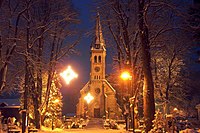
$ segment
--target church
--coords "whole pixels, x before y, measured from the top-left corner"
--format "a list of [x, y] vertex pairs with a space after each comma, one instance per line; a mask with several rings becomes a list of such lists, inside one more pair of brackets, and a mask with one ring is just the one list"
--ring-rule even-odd
[[88, 82], [86, 84], [80, 91], [81, 96], [80, 97], [77, 105], [76, 106], [76, 113], [77, 117], [81, 117], [100, 118], [104, 117], [108, 118], [115, 119], [121, 116], [121, 112], [122, 112], [118, 104], [117, 105], [116, 92], [115, 90], [111, 85], [105, 78], [106, 72], [105, 73], [106, 63], [106, 47], [102, 32], [102, 28], [100, 22], [100, 18], [99, 13], [96, 18], [95, 37], [94, 43], [91, 44], [90, 66], [90, 78]]

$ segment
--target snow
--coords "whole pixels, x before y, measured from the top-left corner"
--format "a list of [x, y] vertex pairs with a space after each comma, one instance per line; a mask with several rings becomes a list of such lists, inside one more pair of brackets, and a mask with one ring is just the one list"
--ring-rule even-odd
[[76, 132], [77, 133], [128, 133], [128, 131], [126, 131], [123, 129], [118, 130], [110, 129], [100, 129], [96, 128], [88, 129], [64, 129], [56, 128], [53, 130], [51, 130], [51, 128], [42, 127], [40, 131], [37, 133], [64, 133], [62, 132], [72, 133]]
[[192, 129], [187, 129], [180, 131], [180, 133], [198, 133], [196, 130]]
[[127, 132], [124, 130], [117, 130], [107, 129], [109, 130], [103, 129], [64, 129], [66, 130], [58, 129], [60, 130], [57, 129], [55, 130], [51, 131], [53, 130], [43, 130], [38, 132], [41, 133], [64, 133], [62, 132], [73, 133], [75, 132], [80, 133], [128, 133], [128, 130]]

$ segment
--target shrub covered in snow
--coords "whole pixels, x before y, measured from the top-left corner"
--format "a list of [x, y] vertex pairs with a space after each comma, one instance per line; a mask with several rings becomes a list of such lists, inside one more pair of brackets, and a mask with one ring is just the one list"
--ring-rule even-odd
[[193, 129], [186, 129], [181, 131], [179, 132], [181, 133], [199, 133]]
[[163, 114], [158, 110], [155, 115], [155, 119], [151, 122], [153, 122], [153, 129], [151, 129], [149, 133], [165, 133], [166, 132], [165, 127], [165, 119], [163, 118]]

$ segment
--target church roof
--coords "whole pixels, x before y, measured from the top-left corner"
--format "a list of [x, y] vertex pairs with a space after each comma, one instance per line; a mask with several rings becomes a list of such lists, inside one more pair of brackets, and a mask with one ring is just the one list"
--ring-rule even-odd
[[[80, 91], [82, 95], [84, 92], [85, 92], [89, 91], [90, 87], [91, 80], [90, 82], [90, 79]], [[102, 81], [110, 88], [112, 92], [116, 93], [115, 89], [114, 89], [110, 83], [105, 79]]]
[[112, 91], [116, 93], [115, 89], [113, 88], [109, 82], [105, 79], [104, 81], [109, 87]]
[[85, 90], [89, 88], [90, 83], [90, 79], [80, 91], [82, 93], [84, 93]]

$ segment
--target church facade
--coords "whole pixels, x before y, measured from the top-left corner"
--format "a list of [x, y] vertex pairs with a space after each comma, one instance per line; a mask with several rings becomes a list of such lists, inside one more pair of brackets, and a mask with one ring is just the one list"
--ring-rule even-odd
[[[101, 27], [99, 14], [96, 19], [95, 39], [94, 44], [93, 42], [91, 46], [90, 67], [90, 79], [86, 84], [80, 91], [81, 96], [80, 97], [77, 105], [76, 106], [76, 113], [77, 117], [85, 117], [87, 116], [97, 118], [101, 118], [104, 116], [107, 118], [111, 118], [115, 119], [120, 116], [121, 116], [121, 110], [118, 105], [117, 102], [116, 96], [116, 92], [115, 90], [111, 85], [105, 78], [105, 74], [106, 74], [105, 70], [106, 66], [106, 49]], [[90, 96], [91, 101], [87, 102], [86, 101], [86, 97], [87, 97], [89, 93], [91, 97]]]

